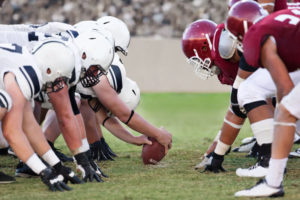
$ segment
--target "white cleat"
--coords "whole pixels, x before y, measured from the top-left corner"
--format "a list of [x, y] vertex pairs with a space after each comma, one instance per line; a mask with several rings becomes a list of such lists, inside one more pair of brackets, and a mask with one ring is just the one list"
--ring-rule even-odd
[[247, 153], [251, 151], [256, 142], [256, 139], [253, 137], [249, 137], [247, 138], [246, 138], [242, 140], [242, 144], [240, 146], [233, 149], [233, 152], [247, 152]]
[[256, 163], [256, 164], [246, 169], [238, 168], [236, 171], [236, 175], [242, 177], [253, 177], [258, 178], [265, 177], [267, 173], [268, 169], [267, 167], [263, 167], [258, 163]]
[[205, 156], [201, 162], [195, 166], [195, 170], [196, 170], [206, 167], [207, 165], [211, 165], [212, 157], [212, 156], [209, 157]]
[[300, 148], [296, 149], [294, 152], [290, 152], [289, 154], [289, 158], [300, 158]]
[[284, 196], [284, 191], [282, 186], [276, 187], [269, 186], [266, 182], [265, 179], [261, 179], [263, 180], [258, 181], [256, 185], [248, 189], [239, 191], [234, 194], [235, 197], [280, 197]]

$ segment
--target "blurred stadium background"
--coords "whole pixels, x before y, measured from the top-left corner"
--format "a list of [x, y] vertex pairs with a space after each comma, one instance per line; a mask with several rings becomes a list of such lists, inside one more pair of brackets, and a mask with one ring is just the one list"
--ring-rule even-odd
[[95, 20], [102, 16], [107, 15], [115, 16], [123, 20], [129, 27], [132, 37], [131, 43], [129, 49], [129, 55], [123, 61], [127, 70], [127, 75], [137, 82], [143, 92], [212, 92], [229, 91], [229, 87], [223, 86], [219, 84], [216, 78], [206, 81], [200, 79], [194, 75], [193, 70], [186, 62], [186, 60], [181, 50], [181, 43], [180, 39], [185, 28], [188, 24], [197, 19], [204, 18], [211, 19], [218, 23], [225, 19], [227, 8], [227, 0], [129, 0], [23, 0], [10, 0], [5, 2], [0, 13], [0, 22], [3, 24], [42, 24], [51, 21], [55, 21], [73, 24], [83, 20]]

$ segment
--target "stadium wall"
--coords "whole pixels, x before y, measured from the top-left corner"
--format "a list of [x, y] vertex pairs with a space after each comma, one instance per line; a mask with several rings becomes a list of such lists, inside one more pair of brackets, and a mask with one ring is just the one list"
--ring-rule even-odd
[[195, 75], [191, 66], [187, 64], [186, 59], [181, 50], [181, 39], [169, 39], [161, 38], [157, 39], [153, 38], [143, 38], [135, 37], [131, 39], [128, 56], [122, 56], [122, 60], [127, 70], [127, 76], [136, 81], [138, 84], [142, 92], [229, 92], [231, 87], [220, 84], [216, 77], [214, 77], [208, 80], [202, 80]]

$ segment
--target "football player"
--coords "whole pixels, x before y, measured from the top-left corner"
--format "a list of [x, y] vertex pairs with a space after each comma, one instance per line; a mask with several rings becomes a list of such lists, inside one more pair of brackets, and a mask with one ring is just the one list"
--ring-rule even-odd
[[[108, 76], [102, 79], [104, 80], [99, 82], [101, 83], [99, 84], [103, 83], [101, 89], [103, 92], [102, 95], [106, 94], [104, 91], [115, 91], [111, 94], [116, 94], [121, 91], [122, 87], [122, 80], [124, 77], [124, 75], [122, 79], [122, 73], [119, 73], [125, 70], [124, 69], [123, 65], [116, 53], [114, 61], [112, 65], [109, 73], [110, 77]], [[129, 31], [122, 36], [119, 29], [117, 29], [113, 26], [114, 23], [120, 21], [120, 20], [110, 17], [105, 17], [101, 19], [105, 19], [103, 24], [104, 24], [110, 27], [105, 28], [115, 33], [117, 30], [119, 34], [114, 34], [116, 38], [116, 51], [120, 51], [125, 54], [126, 54], [128, 45], [129, 43], [129, 39], [125, 39], [127, 38], [131, 38], [129, 36]], [[95, 25], [95, 23], [91, 21], [87, 21], [89, 22], [82, 22], [75, 25], [76, 28], [80, 31], [85, 31], [91, 27], [91, 25], [89, 24]], [[80, 93], [84, 94], [88, 93], [91, 96], [97, 97], [95, 91], [91, 90], [87, 92], [88, 91], [79, 90]], [[166, 133], [164, 137], [170, 137], [166, 131], [160, 129], [156, 129], [156, 131], [162, 132]], [[149, 143], [148, 139], [142, 138], [143, 139], [142, 143]], [[92, 128], [91, 129], [95, 128], [95, 124], [92, 124]], [[108, 107], [104, 106], [105, 107], [109, 110], [112, 110]], [[83, 88], [80, 84], [78, 88]], [[111, 28], [115, 28], [115, 30], [112, 31], [111, 29]], [[117, 40], [124, 38], [125, 38], [124, 40]], [[131, 114], [135, 113], [132, 110]], [[122, 103], [122, 107], [124, 105], [123, 101]], [[116, 95], [115, 97], [111, 97], [113, 98], [117, 98]], [[96, 27], [92, 27], [96, 29], [98, 28]], [[105, 104], [102, 102], [101, 100], [101, 104]], [[107, 122], [109, 118], [105, 120]], [[165, 145], [166, 148], [167, 147], [169, 145]], [[117, 26], [117, 28], [119, 27], [121, 26]], [[120, 67], [122, 67], [121, 69], [120, 71]], [[115, 116], [119, 117], [118, 115]], [[88, 95], [83, 95], [86, 96]]]
[[[1, 69], [1, 87], [6, 89], [12, 99], [13, 104], [11, 109], [4, 117], [2, 123], [3, 134], [10, 145], [18, 157], [26, 163], [35, 173], [40, 175], [44, 183], [52, 190], [70, 190], [70, 188], [61, 181], [66, 181], [70, 180], [73, 183], [82, 183], [73, 173], [70, 168], [63, 166], [50, 147], [41, 133], [40, 127], [36, 122], [33, 115], [32, 108], [33, 98], [37, 96], [40, 91], [47, 91], [53, 100], [56, 101], [56, 93], [62, 92], [64, 85], [62, 81], [70, 78], [73, 67], [72, 62], [71, 51], [62, 44], [55, 41], [38, 45], [34, 55], [30, 54], [25, 48], [15, 44], [1, 44], [1, 62], [3, 67]], [[46, 68], [37, 62], [46, 53], [50, 56], [54, 56], [59, 60], [63, 60], [65, 64], [65, 69], [60, 69], [59, 66], [53, 66]], [[34, 152], [36, 152], [48, 163], [50, 167], [46, 167]]]
[[[70, 94], [70, 99], [65, 104], [61, 104], [62, 101], [58, 101], [58, 106], [65, 106], [64, 109], [55, 109], [60, 122], [59, 124], [64, 135], [66, 141], [76, 160], [79, 168], [83, 173], [85, 182], [88, 178], [91, 182], [95, 176], [96, 181], [101, 181], [100, 177], [97, 174], [101, 175], [101, 170], [91, 158], [88, 144], [85, 140], [84, 126], [80, 117], [81, 117], [74, 98], [75, 87], [73, 87], [78, 82], [79, 78], [84, 84], [89, 86], [97, 83], [98, 77], [102, 75], [110, 64], [113, 58], [114, 53], [113, 46], [103, 35], [94, 31], [82, 35], [75, 39], [70, 40], [67, 45], [72, 46], [73, 52], [73, 57], [76, 68], [72, 72], [72, 77], [68, 83], [70, 90], [67, 89], [67, 94], [62, 96], [68, 97]], [[40, 93], [39, 97], [39, 101], [42, 102], [42, 107], [48, 108], [52, 107], [54, 102], [49, 103], [49, 98], [47, 93]], [[36, 37], [28, 37], [28, 42], [30, 43], [40, 38]], [[12, 34], [17, 34], [23, 35], [28, 33], [18, 32], [14, 32]], [[33, 32], [27, 34], [33, 36], [37, 35]], [[81, 128], [76, 128], [78, 123]], [[46, 61], [48, 57], [44, 55]], [[7, 32], [3, 34], [10, 35]], [[72, 105], [72, 107], [68, 107], [67, 105]], [[41, 64], [44, 60], [40, 60]], [[4, 32], [0, 32], [1, 35]], [[25, 39], [23, 42], [26, 43]], [[10, 39], [12, 38], [6, 37]]]
[[[262, 176], [266, 175], [266, 178], [258, 182], [256, 186], [236, 193], [235, 196], [283, 196], [284, 192], [281, 184], [289, 152], [293, 143], [297, 117], [297, 109], [293, 107], [297, 101], [294, 91], [287, 95], [300, 80], [298, 68], [300, 62], [297, 56], [297, 50], [293, 49], [286, 51], [287, 46], [292, 47], [300, 42], [297, 30], [299, 30], [300, 10], [296, 9], [279, 11], [259, 21], [261, 17], [259, 9], [253, 2], [243, 2], [235, 5], [230, 12], [227, 21], [227, 27], [236, 38], [243, 40], [244, 50], [244, 66], [239, 68], [238, 77], [246, 80], [240, 84], [238, 95], [239, 102], [247, 111], [248, 117], [256, 121], [251, 126], [255, 125], [255, 129], [258, 134], [257, 140], [272, 142], [273, 139], [272, 154], [268, 168], [262, 172]], [[277, 94], [277, 100], [280, 104], [278, 105], [275, 114], [274, 125], [274, 140], [273, 137], [273, 113], [271, 113], [264, 102], [264, 97]], [[250, 18], [244, 18], [241, 14], [245, 11], [246, 7], [256, 11]], [[250, 28], [256, 19], [258, 22]], [[260, 66], [267, 69], [256, 69]], [[254, 91], [259, 88], [261, 92]], [[266, 120], [271, 121], [266, 124]], [[251, 96], [258, 93], [259, 95]], [[259, 83], [255, 81], [262, 81]], [[294, 98], [295, 102], [291, 99]]]

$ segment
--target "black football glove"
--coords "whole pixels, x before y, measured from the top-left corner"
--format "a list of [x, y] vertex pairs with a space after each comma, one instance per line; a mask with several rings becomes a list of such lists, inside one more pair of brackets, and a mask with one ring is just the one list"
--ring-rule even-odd
[[94, 170], [95, 170], [98, 175], [103, 177], [108, 178], [108, 176], [102, 172], [102, 171], [99, 166], [98, 166], [96, 162], [95, 163], [92, 157], [91, 150], [88, 150], [86, 153], [87, 156], [90, 164]]
[[46, 168], [39, 174], [41, 177], [41, 181], [42, 179], [43, 183], [47, 185], [51, 191], [62, 191], [66, 190], [68, 191], [72, 189], [66, 185], [63, 181], [63, 179], [64, 179], [62, 175], [58, 175], [50, 168]]
[[213, 153], [212, 158], [213, 156], [211, 163], [212, 164], [206, 165], [206, 167], [204, 171], [211, 171], [215, 173], [223, 172], [227, 171], [222, 167], [222, 164], [224, 160], [224, 155], [219, 155], [215, 153]]
[[61, 175], [64, 177], [64, 182], [67, 183], [68, 183], [69, 180], [72, 184], [79, 184], [83, 183], [75, 174], [71, 169], [72, 168], [67, 167], [63, 165], [62, 164], [60, 161], [59, 163], [53, 166], [53, 167], [56, 171], [56, 174]]
[[90, 163], [85, 152], [81, 153], [80, 153], [74, 156], [75, 158], [76, 166], [77, 170], [80, 170], [82, 174], [83, 179], [84, 183], [85, 181], [86, 183], [88, 179], [91, 182], [93, 182], [94, 178], [97, 182], [103, 182], [103, 180], [101, 178], [92, 167], [90, 164]]
[[100, 140], [101, 144], [106, 148], [104, 149], [108, 149], [107, 150], [111, 156], [116, 157], [118, 156], [112, 151], [112, 150], [106, 142], [103, 136]]
[[108, 144], [105, 142], [104, 138], [101, 138], [100, 141], [97, 141], [91, 144], [90, 147], [92, 155], [92, 158], [97, 160], [100, 161], [110, 160], [114, 160], [113, 157], [116, 157], [116, 154], [113, 152], [112, 151]]

